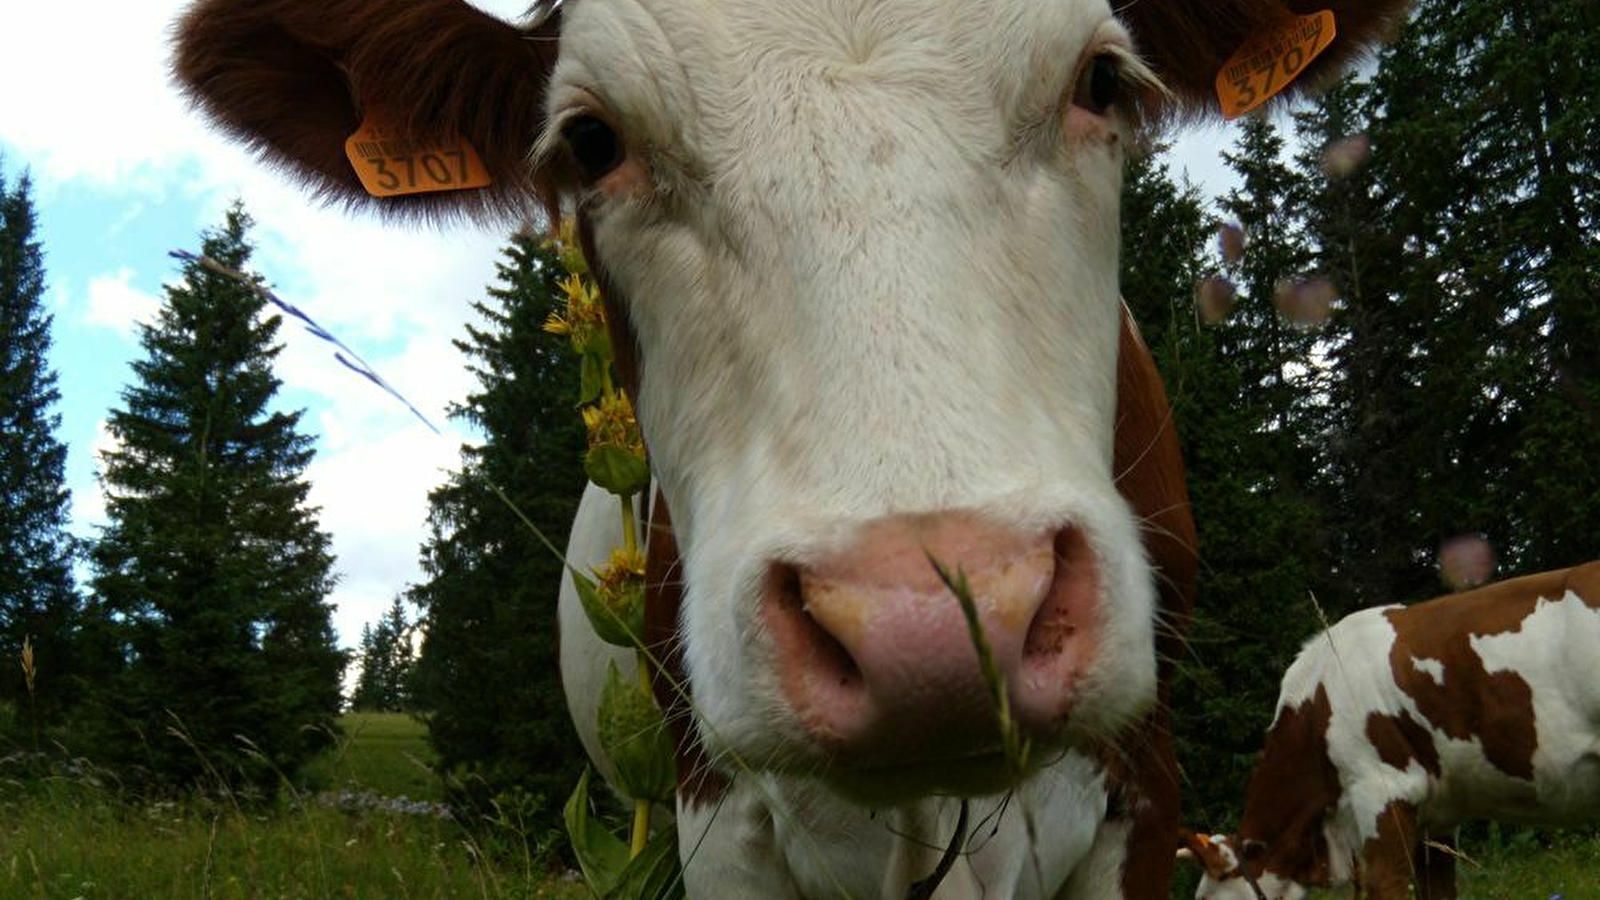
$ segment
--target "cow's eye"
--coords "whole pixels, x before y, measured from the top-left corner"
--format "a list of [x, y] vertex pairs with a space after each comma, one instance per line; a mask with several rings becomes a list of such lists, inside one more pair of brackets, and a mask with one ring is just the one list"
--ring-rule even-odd
[[602, 178], [620, 165], [624, 157], [622, 144], [614, 130], [601, 119], [590, 115], [580, 115], [569, 120], [561, 127], [562, 136], [573, 158], [586, 180], [592, 183]]
[[1073, 99], [1074, 104], [1098, 115], [1103, 115], [1118, 101], [1122, 86], [1122, 76], [1118, 60], [1110, 54], [1102, 53], [1093, 57], [1080, 75]]

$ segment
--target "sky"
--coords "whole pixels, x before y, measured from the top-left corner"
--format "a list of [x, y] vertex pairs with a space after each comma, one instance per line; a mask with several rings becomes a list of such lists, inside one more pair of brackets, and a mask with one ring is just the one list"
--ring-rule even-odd
[[[300, 429], [316, 439], [316, 457], [306, 473], [322, 527], [332, 535], [338, 583], [331, 598], [340, 646], [350, 647], [408, 585], [422, 580], [417, 554], [426, 534], [427, 493], [458, 463], [460, 443], [473, 437], [447, 422], [445, 409], [474, 386], [453, 341], [473, 319], [470, 306], [493, 281], [505, 233], [457, 226], [447, 231], [394, 225], [320, 206], [211, 130], [186, 107], [166, 76], [170, 29], [185, 0], [123, 0], [87, 9], [80, 3], [8, 3], [0, 43], [0, 166], [8, 184], [29, 173], [47, 272], [47, 308], [54, 318], [53, 366], [58, 374], [73, 531], [91, 538], [105, 521], [95, 454], [109, 439], [103, 423], [131, 378], [130, 362], [141, 357], [135, 324], [152, 321], [165, 284], [181, 277], [171, 249], [199, 250], [199, 233], [219, 225], [229, 204], [238, 198], [255, 220], [253, 266], [278, 292], [348, 344], [446, 433], [437, 436], [390, 397], [337, 364], [329, 346], [287, 321], [280, 332], [281, 408], [305, 410]], [[1233, 139], [1215, 126], [1177, 136], [1174, 162], [1211, 195], [1228, 180], [1217, 153]], [[473, 0], [489, 12], [514, 18], [529, 0]]]

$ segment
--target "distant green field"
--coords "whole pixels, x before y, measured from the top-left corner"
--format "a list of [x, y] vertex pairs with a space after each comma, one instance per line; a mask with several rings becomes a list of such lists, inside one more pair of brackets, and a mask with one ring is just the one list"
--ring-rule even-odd
[[438, 777], [428, 768], [435, 757], [428, 744], [424, 724], [410, 715], [401, 713], [349, 713], [339, 719], [345, 735], [338, 745], [309, 766], [306, 772], [307, 782], [326, 790], [364, 791], [383, 796], [435, 801], [444, 799]]

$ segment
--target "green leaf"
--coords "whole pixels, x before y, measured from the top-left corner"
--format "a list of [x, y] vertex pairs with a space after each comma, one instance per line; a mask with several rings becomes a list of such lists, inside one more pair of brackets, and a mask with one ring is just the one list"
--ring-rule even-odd
[[615, 608], [609, 605], [601, 595], [595, 581], [587, 575], [573, 568], [571, 574], [583, 608], [595, 632], [603, 641], [618, 646], [633, 648], [639, 647], [644, 625], [644, 606], [641, 595], [639, 602], [629, 603], [623, 608]]
[[592, 482], [613, 494], [621, 496], [630, 496], [641, 492], [648, 486], [650, 475], [648, 462], [644, 458], [616, 445], [602, 444], [590, 448], [585, 457], [584, 464], [586, 473]]
[[596, 402], [600, 397], [606, 381], [606, 372], [609, 362], [605, 356], [597, 352], [585, 351], [581, 358], [580, 405]]
[[589, 815], [588, 785], [592, 770], [586, 767], [564, 809], [564, 816], [570, 842], [588, 887], [594, 896], [604, 898], [615, 896], [614, 892], [629, 866], [628, 846]]
[[685, 892], [681, 871], [676, 827], [668, 826], [653, 836], [639, 855], [628, 862], [618, 882], [605, 900], [683, 900]]
[[652, 693], [636, 679], [624, 679], [615, 663], [610, 663], [600, 701], [598, 715], [598, 736], [602, 746], [616, 768], [618, 786], [630, 799], [666, 802], [673, 797], [676, 786], [674, 746], [663, 717]]

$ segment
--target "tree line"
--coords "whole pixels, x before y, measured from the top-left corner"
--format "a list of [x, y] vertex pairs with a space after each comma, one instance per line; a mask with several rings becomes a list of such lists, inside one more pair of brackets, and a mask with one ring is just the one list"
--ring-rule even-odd
[[1600, 48], [1600, 6], [1575, 0], [1532, 6], [1494, 0], [1425, 0], [1366, 78], [1346, 77], [1285, 120], [1246, 119], [1225, 158], [1239, 185], [1208, 207], [1193, 188], [1176, 183], [1159, 156], [1134, 162], [1128, 176], [1124, 231], [1124, 292], [1158, 358], [1173, 399], [1200, 536], [1199, 608], [1172, 700], [1192, 822], [1228, 826], [1274, 707], [1279, 677], [1307, 637], [1357, 607], [1425, 599], [1483, 580], [1573, 565], [1600, 556], [1600, 353], [1600, 141], [1600, 73], [1589, 63]]
[[[1338, 82], [1286, 119], [1247, 118], [1225, 156], [1239, 187], [1215, 199], [1175, 180], [1160, 151], [1131, 161], [1125, 185], [1123, 291], [1168, 381], [1202, 542], [1199, 607], [1172, 699], [1192, 821], [1223, 827], [1234, 813], [1288, 660], [1321, 625], [1363, 605], [1426, 598], [1475, 580], [1569, 565], [1598, 555], [1600, 501], [1600, 261], [1600, 74], [1600, 9], [1585, 0], [1530, 6], [1495, 0], [1426, 0], [1366, 77]], [[333, 558], [306, 498], [310, 441], [274, 402], [277, 319], [254, 286], [186, 262], [156, 322], [141, 329], [142, 358], [108, 422], [116, 442], [102, 464], [108, 524], [92, 541], [68, 534], [44, 286], [26, 175], [8, 185], [0, 172], [0, 499], [0, 741], [37, 752], [55, 744], [162, 785], [223, 782], [267, 791], [335, 737], [345, 656], [334, 644], [327, 601]], [[511, 234], [475, 324], [457, 342], [478, 383], [450, 412], [475, 430], [456, 471], [431, 493], [423, 574], [361, 638], [354, 705], [422, 715], [454, 796], [467, 808], [517, 809], [553, 830], [582, 761], [557, 682], [554, 603], [563, 566], [543, 538], [562, 546], [583, 483], [576, 361], [540, 328], [558, 302], [559, 265], [536, 231]], [[203, 241], [206, 255], [247, 273], [249, 216], [237, 206]], [[1440, 569], [1445, 548], [1466, 540], [1493, 566]], [[91, 573], [83, 591], [72, 578], [78, 563]]]

